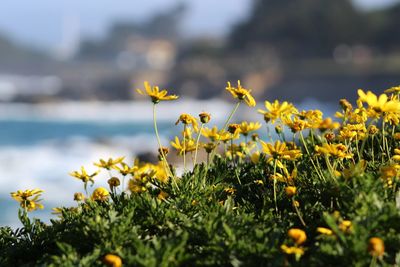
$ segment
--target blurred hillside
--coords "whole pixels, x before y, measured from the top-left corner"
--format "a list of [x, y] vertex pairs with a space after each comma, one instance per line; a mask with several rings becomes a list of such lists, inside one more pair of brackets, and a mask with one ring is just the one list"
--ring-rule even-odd
[[252, 0], [253, 8], [249, 17], [235, 25], [227, 39], [207, 36], [193, 39], [184, 38], [181, 32], [182, 18], [188, 8], [182, 4], [154, 16], [143, 22], [117, 21], [102, 40], [83, 38], [76, 54], [71, 57], [54, 58], [11, 42], [4, 37], [0, 37], [0, 100], [26, 102], [60, 101], [68, 99], [83, 100], [129, 100], [135, 98], [132, 88], [141, 87], [144, 79], [161, 84], [179, 94], [203, 99], [220, 96], [226, 80], [242, 79], [245, 85], [252, 89], [257, 97], [278, 98], [299, 102], [309, 98], [327, 102], [337, 101], [339, 96], [353, 98], [354, 89], [361, 87], [378, 91], [399, 84], [400, 64], [400, 29], [397, 21], [400, 14], [400, 4], [379, 10], [365, 11], [357, 9], [350, 0]]

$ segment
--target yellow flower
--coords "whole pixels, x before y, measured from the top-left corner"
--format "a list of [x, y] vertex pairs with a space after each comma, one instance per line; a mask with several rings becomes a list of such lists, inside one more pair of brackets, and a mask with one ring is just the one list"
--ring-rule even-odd
[[133, 193], [141, 193], [147, 191], [147, 189], [148, 181], [145, 179], [141, 179], [137, 177], [133, 177], [133, 178], [129, 180], [128, 186], [129, 190]]
[[264, 185], [264, 182], [261, 180], [255, 180], [254, 183], [258, 185]]
[[170, 195], [164, 191], [162, 191], [158, 194], [157, 199], [162, 200], [164, 200]]
[[236, 189], [235, 189], [231, 187], [227, 187], [229, 188], [225, 188], [224, 191], [225, 192], [228, 194], [232, 195], [236, 193]]
[[295, 196], [297, 192], [297, 188], [294, 186], [287, 186], [285, 189], [285, 191], [286, 195], [290, 198], [294, 196], [294, 194]]
[[310, 128], [310, 124], [306, 121], [295, 117], [293, 119], [289, 117], [283, 117], [282, 120], [283, 124], [284, 124], [290, 128], [293, 133], [296, 133], [301, 131], [307, 128]]
[[112, 254], [108, 254], [103, 257], [102, 262], [106, 265], [110, 267], [121, 267], [122, 265], [122, 260], [119, 256]]
[[233, 135], [241, 133], [240, 132], [240, 125], [238, 124], [229, 124], [227, 129], [229, 130], [227, 131]]
[[186, 153], [191, 152], [196, 150], [196, 144], [195, 140], [191, 139], [187, 140], [181, 142], [177, 136], [175, 138], [175, 142], [172, 142], [171, 140], [170, 144], [178, 151], [178, 155], [183, 155], [183, 153]]
[[176, 125], [180, 122], [181, 122], [186, 125], [192, 125], [195, 132], [198, 132], [198, 124], [196, 118], [195, 118], [189, 114], [185, 114], [185, 112], [183, 115], [182, 113], [176, 122], [175, 125]]
[[209, 154], [215, 149], [216, 145], [215, 143], [207, 143], [202, 145], [206, 152], [207, 153]]
[[400, 92], [400, 86], [396, 86], [392, 87], [384, 91], [386, 93], [394, 93], [399, 94]]
[[349, 179], [353, 177], [362, 175], [366, 169], [367, 163], [365, 160], [361, 160], [356, 164], [351, 164], [349, 167], [349, 168], [343, 170], [342, 174], [343, 178], [348, 179]]
[[364, 123], [360, 123], [358, 124], [348, 124], [342, 127], [342, 128], [339, 135], [340, 140], [353, 140], [351, 139], [363, 140], [367, 135], [367, 131], [366, 127]]
[[284, 253], [289, 255], [293, 254], [297, 257], [296, 258], [302, 257], [300, 256], [304, 255], [304, 249], [301, 247], [294, 247], [296, 246], [289, 247], [286, 245], [281, 245], [281, 249]]
[[240, 132], [245, 136], [247, 136], [250, 132], [258, 130], [261, 126], [261, 123], [257, 122], [249, 122], [243, 121], [239, 126]]
[[385, 94], [381, 94], [379, 97], [370, 91], [369, 90], [366, 94], [363, 90], [359, 89], [358, 91], [359, 99], [362, 103], [363, 102], [367, 103], [370, 108], [374, 111], [378, 113], [385, 112], [392, 112], [399, 113], [400, 111], [400, 102], [396, 100], [388, 100], [388, 96]]
[[322, 227], [317, 227], [317, 232], [323, 235], [329, 235], [327, 236], [333, 235], [333, 231], [331, 229]]
[[264, 153], [273, 157], [269, 159], [269, 161], [273, 159], [278, 159], [295, 160], [300, 157], [302, 156], [301, 151], [296, 149], [290, 150], [289, 150], [285, 142], [281, 143], [278, 139], [274, 144], [268, 143], [261, 141], [262, 146], [263, 150]]
[[110, 158], [106, 161], [102, 159], [99, 160], [99, 163], [94, 163], [95, 166], [109, 170], [115, 166], [116, 165], [122, 163], [125, 158], [126, 157], [120, 157], [116, 159], [115, 160], [111, 158]]
[[398, 173], [399, 165], [395, 164], [391, 164], [393, 165], [385, 166], [381, 167], [380, 172], [382, 180], [383, 179], [391, 179], [397, 177]]
[[217, 140], [218, 140], [219, 134], [218, 128], [215, 126], [212, 128], [211, 129], [206, 127], [201, 130], [201, 134], [205, 137], [209, 139], [213, 142]]
[[288, 236], [293, 240], [296, 245], [300, 245], [304, 243], [305, 242], [307, 238], [306, 234], [303, 230], [296, 228], [292, 228], [288, 230]]
[[35, 210], [39, 208], [39, 209], [43, 209], [43, 205], [37, 202], [41, 201], [41, 199], [39, 199], [41, 195], [44, 191], [39, 189], [35, 189], [31, 190], [24, 190], [26, 191], [18, 190], [17, 192], [13, 192], [11, 193], [11, 197], [20, 203], [20, 206], [30, 212]]
[[337, 122], [333, 122], [331, 118], [329, 117], [322, 120], [323, 121], [319, 124], [318, 128], [323, 132], [327, 130], [332, 130], [336, 129], [340, 127], [340, 124]]
[[375, 257], [382, 257], [385, 251], [385, 247], [384, 243], [382, 239], [377, 237], [373, 237], [369, 239], [368, 246], [368, 251], [371, 255]]
[[349, 233], [352, 229], [352, 222], [349, 220], [343, 220], [339, 225], [339, 229], [346, 233]]
[[81, 172], [75, 171], [70, 173], [70, 176], [72, 176], [83, 181], [85, 184], [90, 181], [93, 185], [94, 181], [93, 178], [100, 173], [97, 171], [89, 175], [83, 166], [81, 168]]
[[108, 200], [109, 194], [108, 190], [103, 187], [99, 187], [94, 190], [92, 194], [91, 199], [95, 201], [104, 201]]
[[265, 106], [267, 110], [265, 110], [259, 109], [258, 112], [264, 115], [264, 118], [266, 122], [272, 121], [270, 122], [275, 123], [276, 120], [281, 119], [284, 117], [287, 117], [298, 112], [296, 108], [292, 104], [285, 101], [281, 103], [280, 104], [278, 100], [276, 100], [272, 103], [268, 101], [265, 101]]
[[240, 79], [238, 82], [238, 86], [236, 87], [232, 87], [230, 82], [226, 83], [229, 85], [226, 88], [226, 90], [230, 92], [234, 98], [236, 98], [240, 100], [238, 101], [242, 101], [244, 100], [247, 105], [251, 107], [254, 107], [256, 104], [256, 102], [251, 94], [251, 90], [246, 89], [241, 86]]
[[120, 166], [115, 166], [117, 165], [112, 166], [112, 168], [118, 171], [121, 175], [126, 176], [129, 174], [131, 174], [133, 175], [137, 169], [137, 166], [130, 167], [129, 165], [121, 161]]
[[315, 150], [318, 154], [322, 154], [327, 156], [331, 156], [342, 159], [347, 159], [352, 157], [352, 153], [348, 153], [346, 146], [342, 144], [324, 144], [321, 146], [315, 146]]
[[168, 91], [166, 90], [165, 89], [160, 91], [158, 86], [150, 86], [150, 84], [146, 81], [144, 82], [145, 90], [145, 91], [139, 90], [141, 89], [137, 89], [137, 92], [142, 95], [146, 95], [150, 97], [153, 103], [156, 104], [162, 101], [174, 100], [178, 98], [178, 96], [174, 95], [169, 95], [168, 97]]
[[260, 153], [261, 152], [257, 151], [253, 153], [250, 158], [252, 162], [252, 163], [257, 164], [259, 161], [260, 157]]

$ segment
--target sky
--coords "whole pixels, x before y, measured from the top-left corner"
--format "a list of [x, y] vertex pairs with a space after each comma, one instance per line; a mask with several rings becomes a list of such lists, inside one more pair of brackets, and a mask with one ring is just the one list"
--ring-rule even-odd
[[[183, 29], [187, 34], [198, 35], [204, 34], [213, 35], [226, 34], [232, 25], [246, 18], [250, 10], [250, 0], [112, 0], [37, 0], [33, 1], [21, 0], [2, 0], [0, 11], [0, 34], [6, 35], [19, 43], [35, 47], [50, 49], [54, 49], [70, 45], [65, 43], [66, 39], [78, 42], [82, 36], [97, 38], [104, 36], [112, 23], [119, 20], [130, 21], [142, 21], [156, 13], [167, 9], [180, 2], [187, 3], [189, 8], [183, 24]], [[377, 8], [400, 1], [400, 0], [353, 0], [362, 8]]]

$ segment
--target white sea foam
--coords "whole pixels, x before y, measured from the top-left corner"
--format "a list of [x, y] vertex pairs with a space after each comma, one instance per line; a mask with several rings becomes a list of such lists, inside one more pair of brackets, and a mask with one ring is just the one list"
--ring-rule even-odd
[[[147, 122], [152, 120], [152, 105], [147, 101], [137, 101], [133, 102], [72, 102], [50, 103], [35, 104], [15, 103], [4, 103], [0, 104], [0, 120], [18, 119], [25, 120], [25, 119], [46, 120], [79, 121], [122, 121], [126, 122], [133, 121], [145, 121]], [[223, 119], [232, 107], [229, 103], [217, 99], [204, 101], [190, 100], [180, 101], [178, 105], [176, 102], [164, 102], [157, 106], [157, 117], [159, 121], [174, 120], [182, 113], [186, 113], [197, 114], [203, 111], [211, 113], [214, 119], [218, 120]]]

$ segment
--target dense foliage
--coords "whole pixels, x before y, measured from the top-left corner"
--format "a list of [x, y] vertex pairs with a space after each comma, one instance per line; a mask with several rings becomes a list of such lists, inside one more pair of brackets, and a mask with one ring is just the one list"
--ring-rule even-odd
[[[160, 145], [159, 162], [155, 164], [136, 162], [132, 165], [124, 163], [124, 158], [102, 160], [94, 165], [110, 173], [110, 190], [96, 188], [90, 195], [87, 186], [94, 183], [98, 172], [88, 174], [85, 168], [70, 174], [84, 182], [85, 193], [75, 193], [76, 207], [56, 208], [59, 218], [52, 220], [50, 226], [28, 216], [29, 212], [41, 207], [39, 196], [43, 192], [39, 189], [14, 192], [11, 196], [21, 203], [19, 217], [24, 227], [16, 230], [6, 227], [0, 228], [0, 266], [105, 266], [219, 266], [400, 266], [400, 196], [399, 192], [400, 130], [397, 126], [400, 114], [399, 87], [391, 88], [392, 95], [383, 94], [378, 97], [369, 92], [360, 91], [356, 109], [346, 100], [341, 101], [341, 110], [336, 114], [341, 123], [323, 117], [319, 110], [299, 111], [290, 103], [266, 102], [266, 110], [259, 110], [268, 125], [274, 124], [277, 134], [274, 141], [263, 142], [256, 134], [248, 135], [262, 126], [258, 123], [229, 124], [239, 104], [244, 103], [251, 107], [256, 104], [250, 92], [239, 84], [233, 88], [229, 83], [227, 89], [238, 102], [222, 130], [205, 128], [210, 121], [209, 113], [201, 113], [199, 120], [188, 114], [182, 114], [176, 124], [183, 123], [182, 139], [176, 137], [172, 145], [184, 160], [184, 172], [179, 178], [176, 169], [167, 162], [168, 150]], [[146, 90], [139, 93], [149, 95], [155, 107], [160, 101], [173, 100], [178, 96], [167, 96], [167, 92], [145, 83]], [[205, 148], [208, 161], [196, 164], [198, 148]], [[187, 170], [187, 157], [193, 155], [193, 170]]]

